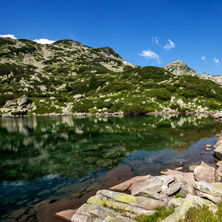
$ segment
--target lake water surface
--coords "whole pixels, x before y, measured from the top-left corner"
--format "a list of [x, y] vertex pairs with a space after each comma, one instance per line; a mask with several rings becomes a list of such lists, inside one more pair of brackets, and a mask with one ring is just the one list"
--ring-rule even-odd
[[97, 189], [106, 188], [135, 176], [148, 174], [157, 175], [163, 169], [169, 168], [173, 169], [179, 166], [181, 161], [185, 171], [190, 164], [198, 164], [202, 160], [214, 166], [213, 151], [205, 152], [205, 144], [215, 144], [216, 136], [222, 129], [222, 124], [217, 122], [207, 115], [180, 115], [178, 116], [146, 116], [124, 117], [75, 117], [71, 116], [59, 117], [5, 118], [0, 118], [0, 215], [5, 216], [21, 208], [30, 209], [41, 201], [48, 199], [55, 201], [66, 199], [69, 195], [69, 200], [76, 199], [80, 200], [87, 194], [94, 193]]

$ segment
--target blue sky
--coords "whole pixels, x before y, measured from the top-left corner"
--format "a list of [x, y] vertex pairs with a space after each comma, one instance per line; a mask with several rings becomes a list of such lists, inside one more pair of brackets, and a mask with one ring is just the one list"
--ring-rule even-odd
[[116, 50], [124, 60], [137, 65], [144, 66], [152, 65], [159, 66], [163, 66], [179, 59], [185, 62], [199, 73], [207, 73], [213, 75], [222, 74], [222, 1], [218, 0], [140, 0], [133, 1], [127, 0], [53, 0], [9, 0], [0, 0], [0, 35], [12, 34], [17, 38], [24, 38], [32, 40], [45, 38], [51, 40], [72, 39], [92, 47], [100, 47], [109, 46]]

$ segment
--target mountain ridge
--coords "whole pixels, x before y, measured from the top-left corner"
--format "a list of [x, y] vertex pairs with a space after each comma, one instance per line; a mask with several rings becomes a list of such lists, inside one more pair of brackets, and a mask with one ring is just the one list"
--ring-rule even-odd
[[68, 114], [73, 113], [110, 113], [119, 112], [129, 114], [143, 114], [147, 112], [154, 112], [158, 111], [171, 112], [197, 111], [198, 112], [210, 111], [220, 109], [222, 102], [222, 89], [220, 84], [221, 76], [214, 78], [204, 74], [198, 74], [185, 63], [181, 61], [174, 62], [162, 68], [151, 66], [144, 67], [136, 66], [125, 61], [121, 57], [115, 50], [109, 47], [93, 48], [72, 40], [61, 40], [57, 41], [52, 44], [40, 44], [27, 39], [12, 40], [0, 38], [0, 106], [5, 106], [0, 112], [7, 114], [18, 111], [18, 107], [11, 108], [4, 104], [9, 100], [16, 100], [10, 104], [16, 104], [16, 101], [24, 94], [30, 98], [33, 102], [29, 109], [29, 113], [33, 115], [37, 114], [58, 113]]

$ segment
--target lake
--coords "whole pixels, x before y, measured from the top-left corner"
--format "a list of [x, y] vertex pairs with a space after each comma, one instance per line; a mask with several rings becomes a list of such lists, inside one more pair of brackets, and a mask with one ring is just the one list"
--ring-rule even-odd
[[185, 172], [190, 164], [199, 164], [202, 160], [213, 166], [214, 164], [213, 151], [205, 151], [205, 144], [213, 145], [222, 129], [222, 124], [207, 115], [166, 115], [162, 116], [137, 116], [115, 117], [75, 117], [71, 116], [55, 117], [0, 118], [0, 215], [6, 216], [19, 209], [33, 209], [39, 202], [49, 199], [53, 202], [60, 201], [77, 201], [75, 206], [82, 204], [87, 198], [99, 189], [106, 188], [138, 175], [158, 175], [161, 170], [168, 168], [173, 169], [182, 165]]

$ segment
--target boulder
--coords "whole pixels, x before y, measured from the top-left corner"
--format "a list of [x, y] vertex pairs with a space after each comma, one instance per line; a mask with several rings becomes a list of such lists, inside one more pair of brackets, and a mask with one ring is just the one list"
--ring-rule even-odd
[[194, 183], [194, 187], [195, 189], [207, 194], [217, 197], [222, 197], [222, 183], [210, 183], [210, 184], [204, 181], [200, 181], [202, 182], [196, 182]]
[[107, 190], [99, 190], [97, 193], [98, 196], [99, 194], [116, 202], [117, 203], [124, 203], [130, 206], [136, 207], [148, 210], [152, 210], [156, 208], [157, 206], [161, 206], [166, 205], [164, 201], [156, 200], [157, 199], [148, 198], [140, 196], [135, 196], [117, 192], [115, 192]]
[[72, 215], [71, 221], [76, 222], [89, 222], [87, 221], [94, 222], [113, 221], [114, 218], [115, 220], [116, 221], [134, 222], [136, 221], [132, 219], [127, 217], [121, 216], [121, 214], [111, 209], [106, 208], [99, 205], [91, 204], [86, 203], [81, 206], [73, 216]]
[[155, 211], [153, 210], [145, 209], [141, 207], [130, 205], [131, 202], [128, 199], [128, 202], [122, 202], [116, 201], [110, 198], [104, 196], [100, 194], [98, 194], [88, 199], [87, 203], [90, 204], [99, 205], [103, 207], [108, 207], [106, 208], [112, 209], [118, 212], [119, 211], [127, 211], [131, 212], [131, 213], [130, 217], [134, 218], [139, 215], [149, 215], [154, 213]]
[[23, 106], [27, 106], [27, 105], [32, 103], [32, 102], [29, 98], [28, 96], [24, 95], [20, 97], [17, 102], [18, 106], [21, 106], [19, 107]]
[[8, 100], [7, 102], [6, 100], [6, 104], [5, 102], [4, 108], [16, 108], [18, 105], [16, 101], [12, 100]]
[[151, 178], [153, 177], [150, 175], [146, 175], [148, 176], [138, 176], [134, 177], [131, 179], [117, 185], [109, 188], [110, 190], [123, 192], [126, 191], [131, 191], [131, 188], [134, 183], [134, 186], [139, 186], [144, 183]]
[[75, 212], [76, 214], [77, 209], [73, 210], [74, 209], [67, 209], [69, 210], [64, 210], [56, 213], [55, 215], [65, 220], [70, 221], [71, 221], [71, 219], [74, 214]]
[[214, 155], [217, 159], [222, 160], [222, 142], [219, 146], [218, 145], [214, 151]]
[[189, 183], [188, 184], [182, 185], [179, 194], [180, 192], [180, 195], [184, 197], [188, 194], [196, 195], [195, 188], [194, 190], [193, 184]]
[[204, 181], [209, 183], [218, 182], [219, 182], [221, 178], [220, 177], [217, 172], [216, 169], [210, 166], [203, 162], [202, 162], [200, 166], [196, 167], [194, 171], [194, 176], [197, 181]]
[[215, 214], [217, 210], [217, 206], [210, 201], [208, 200], [206, 200], [197, 196], [194, 196], [190, 194], [188, 194], [183, 200], [183, 202], [175, 209], [174, 213], [163, 220], [162, 222], [176, 222], [180, 220], [181, 219], [185, 218], [185, 215], [189, 208], [192, 207], [197, 207], [200, 205], [205, 205], [209, 206], [209, 210], [213, 211]]
[[77, 94], [72, 97], [75, 99], [85, 98], [84, 97], [84, 95], [82, 94]]
[[217, 168], [218, 167], [222, 166], [222, 161], [218, 161], [216, 164]]

